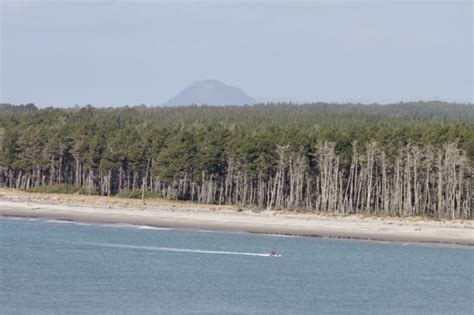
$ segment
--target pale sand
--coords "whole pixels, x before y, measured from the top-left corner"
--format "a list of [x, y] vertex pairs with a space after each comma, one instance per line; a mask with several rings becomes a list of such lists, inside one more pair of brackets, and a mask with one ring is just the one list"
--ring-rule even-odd
[[323, 237], [346, 238], [385, 241], [442, 243], [474, 246], [474, 225], [472, 221], [456, 222], [418, 221], [397, 219], [367, 218], [352, 216], [331, 217], [311, 214], [291, 214], [284, 212], [267, 211], [256, 213], [249, 211], [237, 212], [235, 207], [225, 206], [200, 205], [162, 200], [146, 201], [146, 206], [139, 200], [134, 200], [106, 197], [28, 193], [12, 190], [0, 189], [0, 216], [33, 217], [75, 221], [93, 223], [116, 223], [155, 226], [156, 227], [184, 228], [240, 232], [263, 233]]

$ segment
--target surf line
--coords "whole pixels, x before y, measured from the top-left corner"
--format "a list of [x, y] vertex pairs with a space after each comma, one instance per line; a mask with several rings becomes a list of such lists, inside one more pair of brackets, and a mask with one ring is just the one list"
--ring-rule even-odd
[[228, 251], [224, 251], [204, 250], [196, 249], [174, 248], [164, 247], [142, 246], [131, 245], [119, 244], [92, 243], [84, 243], [87, 245], [116, 248], [133, 249], [138, 249], [154, 251], [176, 252], [181, 253], [186, 253], [209, 254], [232, 255], [255, 256], [268, 257], [272, 256], [271, 254], [263, 253], [236, 252]]

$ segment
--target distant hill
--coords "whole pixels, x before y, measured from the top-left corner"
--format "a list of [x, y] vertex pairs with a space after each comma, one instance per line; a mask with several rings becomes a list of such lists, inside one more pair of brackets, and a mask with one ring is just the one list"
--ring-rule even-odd
[[196, 82], [182, 90], [179, 94], [164, 104], [169, 106], [188, 105], [244, 105], [246, 104], [251, 105], [256, 103], [256, 100], [249, 96], [239, 88], [227, 85], [217, 80], [206, 80]]

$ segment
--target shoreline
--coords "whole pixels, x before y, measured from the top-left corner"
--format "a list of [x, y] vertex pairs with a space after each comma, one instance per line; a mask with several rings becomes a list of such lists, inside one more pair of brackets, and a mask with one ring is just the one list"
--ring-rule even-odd
[[331, 217], [313, 214], [289, 214], [284, 212], [268, 211], [257, 213], [250, 211], [237, 212], [236, 207], [228, 206], [199, 205], [161, 200], [147, 201], [146, 205], [140, 204], [142, 200], [120, 200], [114, 197], [108, 197], [47, 194], [28, 193], [15, 190], [1, 189], [0, 194], [0, 217], [40, 218], [89, 223], [110, 224], [126, 224], [165, 228], [205, 230], [228, 232], [241, 232], [267, 234], [378, 241], [465, 245], [474, 247], [474, 225], [472, 221], [460, 222], [417, 221], [376, 218], [362, 218], [354, 216], [338, 217]]

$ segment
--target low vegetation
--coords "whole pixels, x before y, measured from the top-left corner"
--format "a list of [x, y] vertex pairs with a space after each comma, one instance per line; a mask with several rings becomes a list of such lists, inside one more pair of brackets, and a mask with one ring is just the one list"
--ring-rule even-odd
[[29, 192], [46, 193], [65, 194], [88, 194], [88, 193], [83, 187], [77, 186], [70, 184], [53, 184], [49, 185], [35, 186], [27, 188], [28, 193]]

